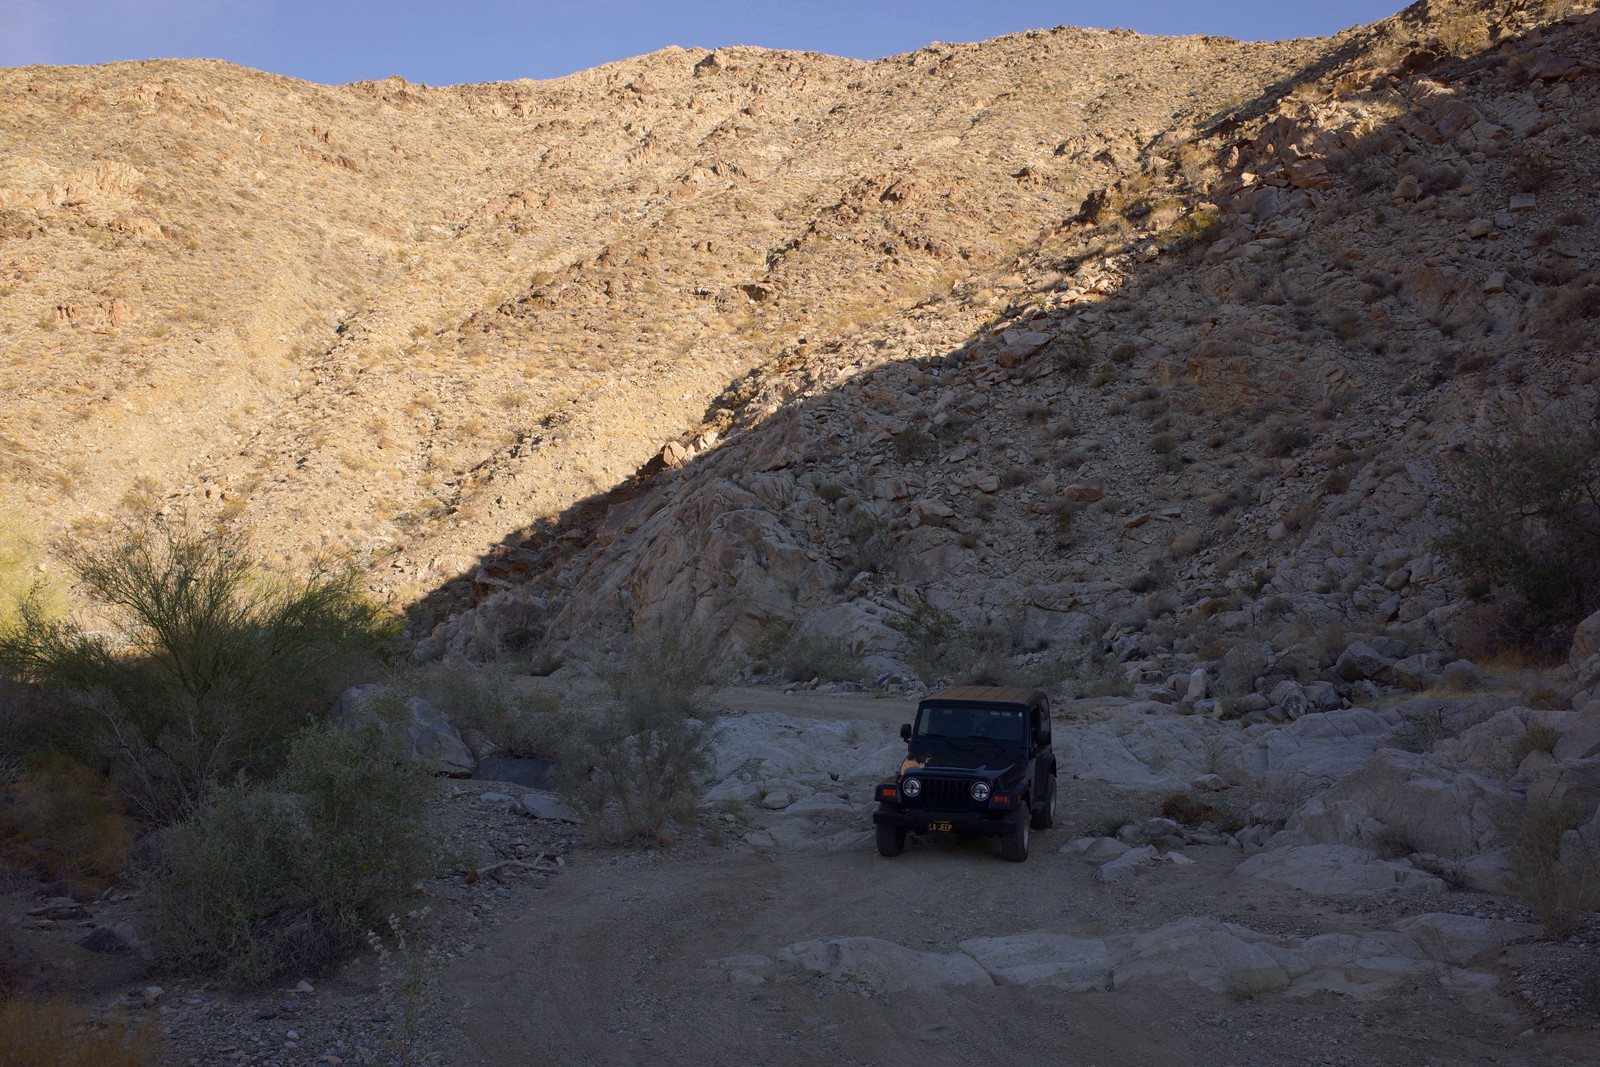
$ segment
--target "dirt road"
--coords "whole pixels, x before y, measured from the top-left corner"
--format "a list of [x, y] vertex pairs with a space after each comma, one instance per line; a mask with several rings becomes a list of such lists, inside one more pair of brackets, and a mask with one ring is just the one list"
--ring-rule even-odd
[[[1014, 1063], [1094, 1065], [1504, 1064], [1542, 1066], [1600, 1063], [1591, 1035], [1570, 1031], [1530, 1031], [1532, 1020], [1508, 996], [1484, 995], [1470, 1003], [1427, 982], [1412, 983], [1379, 1000], [1359, 1001], [1337, 995], [1228, 997], [1181, 982], [1145, 982], [1116, 992], [1070, 993], [1010, 986], [876, 996], [820, 980], [781, 979], [751, 986], [734, 984], [707, 960], [745, 953], [767, 955], [794, 941], [855, 935], [882, 937], [919, 951], [955, 952], [962, 939], [1037, 931], [1096, 935], [1141, 930], [1189, 915], [1234, 921], [1271, 934], [1300, 935], [1370, 928], [1441, 905], [1439, 898], [1385, 901], [1314, 898], [1229, 875], [1238, 853], [1222, 846], [1188, 849], [1196, 864], [1157, 871], [1128, 886], [1100, 884], [1091, 865], [1055, 851], [1064, 840], [1115, 813], [1152, 806], [1155, 799], [1074, 781], [1063, 788], [1061, 828], [1036, 836], [1028, 863], [1003, 863], [993, 842], [914, 842], [897, 860], [881, 859], [868, 843], [834, 854], [694, 841], [663, 850], [581, 851], [521, 917], [511, 918], [484, 951], [452, 963], [443, 976], [474, 1056], [491, 1065], [562, 1064], [648, 1065], [967, 1064], [1001, 1055]], [[1472, 906], [1463, 894], [1449, 894], [1452, 907]]]

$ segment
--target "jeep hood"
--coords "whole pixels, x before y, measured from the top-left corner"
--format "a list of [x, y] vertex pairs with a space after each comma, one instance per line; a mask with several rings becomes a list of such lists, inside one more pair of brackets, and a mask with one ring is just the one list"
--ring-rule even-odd
[[913, 745], [900, 768], [901, 775], [922, 771], [933, 773], [948, 771], [960, 774], [993, 778], [1003, 777], [1010, 771], [1022, 769], [1026, 759], [1011, 751], [972, 749], [930, 745]]

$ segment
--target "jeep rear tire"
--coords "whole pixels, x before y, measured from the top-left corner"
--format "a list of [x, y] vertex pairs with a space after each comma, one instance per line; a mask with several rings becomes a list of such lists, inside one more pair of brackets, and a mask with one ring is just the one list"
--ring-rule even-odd
[[1033, 811], [1031, 817], [1031, 827], [1036, 830], [1046, 830], [1053, 827], [1056, 799], [1056, 775], [1050, 774], [1048, 780], [1044, 801], [1041, 807]]
[[881, 856], [888, 857], [898, 856], [903, 850], [907, 832], [906, 828], [881, 825], [876, 825], [875, 830], [875, 836], [877, 848]]
[[1025, 811], [1016, 818], [1014, 828], [1000, 837], [1002, 858], [1011, 862], [1023, 862], [1028, 858], [1030, 819]]

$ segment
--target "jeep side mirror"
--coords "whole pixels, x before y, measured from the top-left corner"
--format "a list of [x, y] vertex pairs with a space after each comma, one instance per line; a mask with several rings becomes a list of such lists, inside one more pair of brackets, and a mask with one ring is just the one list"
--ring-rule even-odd
[[901, 725], [899, 732], [901, 739], [909, 741], [911, 737], [911, 724], [907, 723]]
[[1036, 739], [1038, 746], [1049, 746], [1051, 743], [1051, 731], [1047, 725], [1038, 731]]

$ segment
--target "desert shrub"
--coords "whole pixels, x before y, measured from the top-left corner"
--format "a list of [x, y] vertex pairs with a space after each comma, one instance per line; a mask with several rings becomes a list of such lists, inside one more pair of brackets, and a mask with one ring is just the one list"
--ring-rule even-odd
[[1023, 616], [1016, 612], [999, 627], [983, 627], [962, 622], [953, 614], [923, 602], [891, 623], [907, 637], [907, 662], [922, 680], [930, 685], [940, 679], [947, 679], [953, 684], [984, 685], [1020, 685], [1028, 683], [1028, 677], [1010, 658], [1021, 649]]
[[1552, 726], [1543, 722], [1530, 723], [1518, 742], [1517, 753], [1519, 761], [1534, 751], [1551, 752], [1562, 735]]
[[585, 815], [591, 835], [615, 844], [639, 838], [669, 843], [676, 827], [691, 822], [697, 814], [702, 781], [714, 761], [715, 719], [702, 697], [717, 680], [703, 639], [668, 631], [652, 638], [637, 634], [626, 663], [602, 673], [615, 702], [593, 719], [575, 720], [563, 747], [562, 764], [572, 800]]
[[1311, 434], [1302, 427], [1291, 424], [1274, 423], [1263, 427], [1255, 436], [1256, 442], [1264, 456], [1271, 458], [1281, 458], [1311, 444], [1313, 440]]
[[1152, 437], [1149, 443], [1150, 451], [1161, 456], [1175, 452], [1178, 443], [1176, 437], [1170, 433], [1162, 432]]
[[1600, 606], [1600, 428], [1549, 428], [1523, 434], [1504, 444], [1489, 444], [1466, 454], [1441, 507], [1446, 529], [1435, 545], [1458, 575], [1502, 594], [1510, 602], [1509, 636], [1517, 642], [1534, 648], [1565, 649], [1574, 624]]
[[1188, 558], [1201, 548], [1204, 543], [1204, 536], [1201, 530], [1190, 528], [1182, 531], [1175, 536], [1171, 546], [1171, 554], [1176, 559]]
[[1080, 692], [1086, 697], [1127, 696], [1132, 694], [1133, 686], [1122, 665], [1110, 656], [1093, 656], [1087, 665], [1085, 684]]
[[96, 1025], [62, 999], [39, 999], [16, 997], [0, 1000], [0, 1063], [17, 1067], [150, 1067], [165, 1062], [166, 1049], [157, 1026], [132, 1026], [126, 1018], [115, 1018]]
[[1401, 722], [1392, 733], [1390, 740], [1395, 746], [1407, 751], [1423, 753], [1430, 751], [1437, 742], [1451, 736], [1452, 732], [1441, 710], [1422, 710], [1403, 715]]
[[909, 426], [891, 436], [892, 444], [895, 457], [899, 462], [907, 462], [930, 459], [939, 453], [937, 441], [920, 427]]
[[529, 758], [541, 755], [551, 742], [554, 712], [559, 709], [560, 699], [551, 692], [518, 688], [514, 672], [493, 665], [437, 664], [417, 678], [416, 694], [446, 713], [456, 728], [476, 730], [510, 756]]
[[354, 572], [317, 572], [298, 582], [262, 576], [239, 536], [222, 529], [201, 532], [179, 523], [158, 519], [103, 548], [78, 547], [66, 556], [89, 596], [116, 622], [119, 635], [87, 631], [75, 622], [53, 619], [32, 598], [24, 602], [14, 623], [0, 631], [0, 672], [54, 692], [74, 722], [72, 741], [81, 746], [90, 736], [112, 754], [123, 785], [139, 814], [156, 821], [170, 821], [200, 801], [211, 786], [241, 771], [264, 772], [275, 766], [289, 737], [339, 687], [341, 667], [380, 648], [392, 632], [379, 609], [361, 594]]
[[825, 682], [853, 680], [861, 678], [862, 670], [859, 660], [849, 652], [843, 641], [832, 636], [799, 634], [792, 629], [777, 628], [756, 650], [754, 658], [765, 673], [775, 675], [782, 681], [805, 682], [815, 678]]
[[1600, 841], [1588, 840], [1578, 826], [1583, 809], [1572, 803], [1554, 804], [1530, 802], [1525, 812], [1506, 832], [1513, 888], [1530, 907], [1550, 938], [1565, 939], [1575, 931], [1585, 912], [1600, 909]]
[[35, 872], [48, 878], [64, 880], [74, 892], [94, 892], [107, 887], [125, 865], [132, 842], [132, 828], [110, 783], [91, 769], [59, 759], [19, 778], [0, 792], [0, 863], [15, 870]]
[[1161, 815], [1183, 825], [1196, 825], [1206, 822], [1218, 822], [1221, 814], [1214, 806], [1191, 793], [1173, 793], [1164, 798], [1160, 806]]
[[425, 810], [436, 785], [424, 764], [397, 758], [374, 725], [354, 728], [325, 723], [308, 727], [295, 736], [280, 776], [264, 787], [242, 782], [216, 789], [207, 802], [163, 832], [163, 855], [144, 872], [144, 889], [156, 913], [158, 942], [171, 962], [219, 974], [231, 985], [253, 986], [289, 975], [323, 971], [358, 944], [364, 931], [378, 925], [410, 895], [414, 882], [428, 872], [436, 849]]
[[1207, 248], [1223, 236], [1224, 218], [1220, 212], [1212, 211], [1197, 211], [1179, 220], [1172, 228], [1171, 232], [1175, 250], [1182, 251]]
[[895, 552], [894, 538], [887, 524], [880, 518], [866, 510], [856, 515], [845, 531], [848, 546], [846, 558], [842, 564], [836, 590], [842, 590], [860, 573], [881, 573], [891, 570]]

